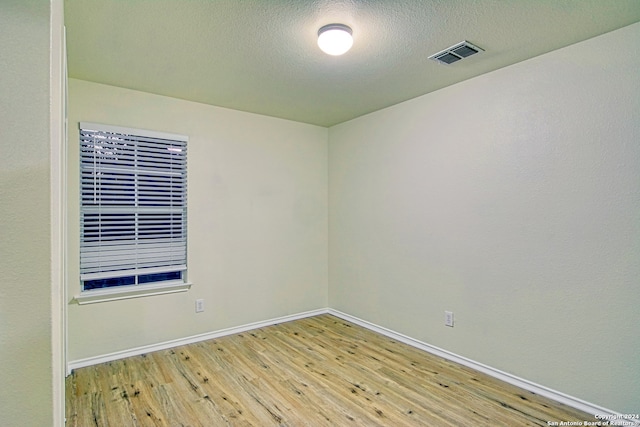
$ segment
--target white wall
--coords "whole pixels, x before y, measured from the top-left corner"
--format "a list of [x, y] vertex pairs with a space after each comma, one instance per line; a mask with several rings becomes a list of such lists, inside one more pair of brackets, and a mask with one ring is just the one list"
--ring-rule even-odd
[[[79, 294], [78, 265], [78, 173], [78, 121], [87, 121], [189, 135], [188, 156], [188, 278], [194, 285], [189, 292], [80, 306], [74, 303], [69, 304], [69, 361], [145, 346], [328, 306], [328, 224], [327, 129], [319, 127], [77, 80], [70, 79], [69, 98], [69, 282], [68, 295]], [[195, 301], [198, 297], [205, 300], [205, 313], [195, 313]]]
[[[52, 329], [60, 329], [59, 313], [52, 314], [52, 287], [51, 237], [52, 225], [51, 206], [50, 151], [52, 142], [60, 144], [59, 138], [51, 140], [50, 117], [60, 118], [60, 95], [52, 86], [60, 87], [60, 70], [51, 70], [51, 59], [60, 55], [62, 3], [55, 0], [3, 0], [0, 4], [0, 140], [2, 148], [0, 159], [0, 275], [2, 279], [0, 294], [0, 417], [2, 426], [40, 426], [45, 427], [61, 425], [60, 410], [63, 404], [61, 377], [60, 345], [52, 345]], [[58, 365], [52, 366], [54, 355]]]
[[[331, 128], [329, 133], [330, 197], [330, 306], [466, 357], [604, 407], [626, 413], [638, 413], [640, 390], [640, 283], [640, 23], [456, 85]], [[444, 327], [444, 310], [455, 311], [455, 328]]]

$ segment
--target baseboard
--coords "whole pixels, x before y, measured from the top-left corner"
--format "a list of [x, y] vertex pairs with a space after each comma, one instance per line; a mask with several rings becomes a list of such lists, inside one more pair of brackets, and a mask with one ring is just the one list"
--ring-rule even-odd
[[145, 346], [69, 362], [67, 366], [67, 374], [76, 369], [175, 347], [217, 338], [286, 322], [328, 313], [335, 316], [419, 349], [486, 374], [505, 382], [593, 415], [608, 416], [611, 421], [609, 425], [622, 425], [615, 422], [628, 422], [627, 426], [640, 427], [640, 423], [620, 418], [621, 414], [583, 400], [535, 383], [456, 354], [367, 321], [331, 308], [323, 308], [252, 323], [188, 337]]
[[621, 414], [594, 404], [521, 378], [472, 360], [432, 345], [423, 342], [394, 331], [337, 310], [330, 308], [326, 311], [330, 314], [368, 329], [427, 352], [486, 374], [510, 384], [580, 410], [593, 415], [607, 416], [611, 421], [610, 426], [623, 424], [614, 424], [614, 420], [620, 422], [632, 422], [624, 425], [640, 426], [635, 420], [618, 418]]
[[217, 338], [244, 332], [251, 330], [286, 322], [328, 313], [328, 308], [323, 308], [261, 321], [192, 336], [139, 347], [97, 356], [71, 361], [67, 363], [67, 376], [75, 369], [76, 369], [148, 353]]

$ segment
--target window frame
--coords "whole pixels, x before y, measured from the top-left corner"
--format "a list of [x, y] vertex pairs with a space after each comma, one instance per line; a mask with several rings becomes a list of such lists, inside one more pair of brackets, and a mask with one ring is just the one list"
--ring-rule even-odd
[[[80, 294], [75, 297], [76, 303], [83, 304], [187, 291], [191, 286], [187, 279], [187, 136], [176, 134], [80, 121], [79, 128], [80, 245]], [[86, 202], [87, 185], [86, 180], [87, 171], [95, 176], [103, 174], [117, 184], [100, 184], [93, 188], [93, 201]], [[115, 216], [125, 218], [123, 222], [127, 231], [117, 233], [119, 237], [110, 239], [106, 236], [111, 230], [102, 223]], [[160, 276], [164, 273], [174, 274], [178, 272], [180, 277], [146, 283], [138, 283], [139, 277]], [[92, 146], [93, 154], [86, 153], [90, 134], [107, 136], [107, 143]], [[121, 258], [120, 253], [135, 253], [133, 259], [121, 266], [102, 250], [112, 253]], [[135, 277], [134, 284], [118, 284], [101, 287], [99, 281]], [[111, 157], [101, 145], [120, 148], [120, 154]], [[139, 161], [157, 161], [156, 166], [139, 166]], [[113, 178], [121, 171], [114, 172], [110, 169], [121, 169], [126, 181]], [[85, 289], [85, 283], [93, 280], [98, 286], [92, 289]], [[94, 159], [93, 171], [87, 163], [87, 158], [90, 154]], [[144, 251], [152, 251], [150, 263], [140, 261], [149, 253]], [[163, 147], [168, 146], [172, 153], [166, 154]], [[162, 246], [162, 251], [148, 248]], [[101, 225], [91, 225], [91, 220], [96, 221]], [[163, 250], [169, 250], [171, 255], [164, 255]], [[127, 189], [130, 183], [136, 190]], [[97, 255], [90, 254], [95, 247]], [[145, 215], [150, 219], [144, 224]], [[123, 228], [119, 224], [111, 228]], [[145, 239], [145, 225], [148, 235]], [[117, 195], [109, 195], [115, 191]]]

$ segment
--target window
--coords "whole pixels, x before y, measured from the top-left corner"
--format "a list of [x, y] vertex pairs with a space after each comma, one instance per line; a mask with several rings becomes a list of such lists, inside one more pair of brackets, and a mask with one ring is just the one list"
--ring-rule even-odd
[[81, 229], [80, 242], [80, 276], [83, 294], [105, 289], [116, 290], [165, 287], [185, 283], [187, 234], [186, 159], [188, 138], [184, 136], [80, 122]]

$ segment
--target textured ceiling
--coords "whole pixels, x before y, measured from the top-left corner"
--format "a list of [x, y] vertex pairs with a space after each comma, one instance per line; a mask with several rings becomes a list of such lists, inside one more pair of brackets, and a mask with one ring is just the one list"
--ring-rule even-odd
[[[65, 24], [67, 28], [68, 66], [70, 77], [324, 126], [330, 126], [476, 76], [601, 34], [640, 21], [640, 0], [141, 0], [65, 0]], [[317, 29], [335, 21], [353, 28], [354, 46], [345, 56], [331, 57], [321, 52], [316, 43]], [[429, 60], [428, 56], [465, 39], [484, 49], [483, 53], [448, 66]]]

